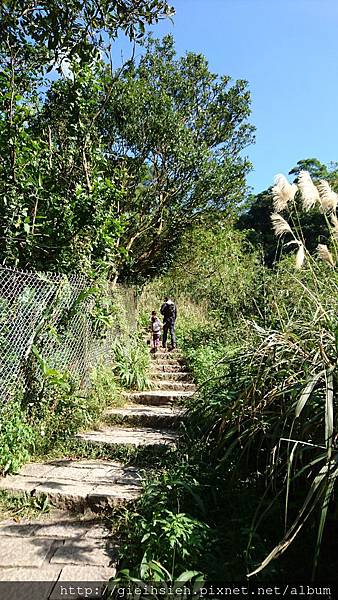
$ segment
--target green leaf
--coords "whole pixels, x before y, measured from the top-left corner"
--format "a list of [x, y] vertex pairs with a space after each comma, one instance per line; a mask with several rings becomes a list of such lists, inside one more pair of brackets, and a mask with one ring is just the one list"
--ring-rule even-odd
[[317, 383], [320, 379], [322, 377], [325, 375], [325, 371], [321, 371], [312, 378], [308, 383], [304, 389], [300, 397], [296, 407], [295, 416], [297, 418], [299, 417], [301, 413], [312, 393]]
[[181, 582], [187, 582], [198, 577], [203, 577], [203, 573], [199, 571], [186, 571], [182, 573], [175, 580], [175, 587], [178, 587]]
[[333, 383], [333, 372], [326, 373], [326, 396], [325, 419], [325, 443], [328, 449], [330, 459], [330, 456], [333, 438], [333, 431], [334, 427], [333, 420], [333, 400], [334, 396]]

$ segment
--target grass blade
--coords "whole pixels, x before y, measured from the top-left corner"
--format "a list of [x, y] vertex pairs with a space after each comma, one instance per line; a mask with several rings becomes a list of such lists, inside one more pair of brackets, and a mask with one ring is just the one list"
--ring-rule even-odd
[[319, 471], [312, 484], [308, 494], [298, 515], [294, 522], [282, 540], [270, 553], [255, 570], [248, 574], [247, 577], [255, 575], [261, 571], [274, 559], [283, 554], [295, 538], [323, 495], [321, 492], [320, 487], [323, 482], [326, 478], [333, 463], [334, 468], [331, 477], [336, 478], [338, 474], [338, 453], [334, 458], [334, 460], [327, 464]]
[[297, 404], [296, 409], [296, 413], [295, 415], [297, 419], [300, 415], [309, 398], [310, 397], [315, 386], [319, 380], [325, 373], [325, 371], [321, 371], [310, 380], [304, 389]]
[[325, 443], [327, 448], [329, 461], [331, 457], [331, 452], [333, 436], [333, 373], [329, 372], [326, 376], [326, 396], [325, 419]]

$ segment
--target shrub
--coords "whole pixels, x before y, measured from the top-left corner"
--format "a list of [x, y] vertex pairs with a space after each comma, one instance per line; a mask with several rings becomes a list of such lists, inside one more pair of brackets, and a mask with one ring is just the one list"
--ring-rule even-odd
[[135, 338], [131, 338], [123, 342], [117, 340], [113, 346], [114, 356], [114, 364], [113, 366], [114, 372], [123, 387], [134, 389], [142, 390], [150, 387], [150, 381], [148, 375], [150, 360], [148, 348], [142, 339]]
[[[172, 580], [183, 571], [192, 568], [202, 568], [212, 545], [216, 541], [215, 533], [206, 522], [200, 518], [202, 500], [199, 495], [199, 486], [190, 473], [190, 467], [182, 465], [166, 471], [145, 481], [144, 486], [144, 492], [133, 512], [127, 509], [120, 515], [119, 526], [123, 540], [120, 550], [120, 556], [124, 569], [128, 564], [129, 572], [137, 573], [140, 563], [158, 562], [165, 569]], [[144, 574], [150, 581], [155, 574], [150, 567]], [[187, 509], [184, 513], [183, 506]]]
[[24, 463], [28, 461], [35, 446], [36, 434], [28, 421], [26, 412], [22, 410], [20, 400], [13, 400], [4, 405], [0, 413], [0, 470], [1, 474], [13, 473], [17, 472]]

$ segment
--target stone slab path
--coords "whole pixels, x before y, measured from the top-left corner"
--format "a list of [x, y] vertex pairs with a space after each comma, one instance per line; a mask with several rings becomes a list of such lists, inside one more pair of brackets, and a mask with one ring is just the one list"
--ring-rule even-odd
[[176, 418], [184, 415], [184, 409], [181, 409], [174, 406], [162, 406], [150, 405], [134, 404], [130, 404], [120, 408], [114, 408], [106, 410], [106, 416], [112, 415], [113, 416], [122, 416], [123, 418], [132, 417], [136, 416], [142, 419], [142, 417], [169, 417]]
[[23, 520], [19, 522], [10, 519], [0, 522], [0, 599], [21, 598], [27, 600], [43, 600], [51, 598], [63, 597], [61, 582], [89, 582], [97, 588], [103, 587], [110, 577], [115, 575], [116, 550], [109, 539], [110, 531], [95, 514], [89, 513], [85, 516], [73, 515], [54, 509], [51, 513], [36, 520]]
[[[0, 522], [0, 599], [51, 600], [65, 597], [84, 598], [83, 586], [78, 593], [69, 587], [73, 582], [89, 582], [92, 587], [92, 597], [99, 598], [102, 585], [115, 574], [116, 551], [102, 519], [94, 514], [106, 507], [134, 500], [140, 495], [142, 487], [141, 476], [136, 468], [125, 466], [119, 462], [104, 460], [76, 460], [66, 459], [26, 464], [17, 475], [0, 478], [0, 490], [24, 493], [34, 496], [47, 495], [54, 508], [51, 514], [38, 520], [23, 520], [19, 522], [8, 520]], [[180, 419], [184, 417], [183, 402], [194, 393], [195, 387], [179, 353], [158, 353], [151, 361], [152, 390], [126, 394], [128, 402], [123, 408], [111, 408], [106, 411], [103, 424], [98, 428], [81, 434], [77, 438], [93, 444], [160, 447], [164, 446], [175, 447], [180, 437], [175, 429]], [[3, 583], [21, 581], [20, 585]], [[70, 509], [78, 511], [74, 516]], [[5, 590], [4, 585], [12, 586]]]
[[108, 409], [105, 414], [105, 421], [108, 423], [117, 424], [121, 424], [129, 427], [141, 425], [144, 427], [153, 428], [172, 428], [176, 427], [180, 419], [184, 418], [185, 410], [172, 405], [168, 406], [162, 405], [145, 405], [133, 403], [120, 408], [116, 408]]
[[173, 390], [171, 389], [167, 390], [159, 389], [161, 390], [156, 390], [136, 392], [130, 394], [126, 394], [127, 398], [132, 401], [138, 403], [156, 405], [163, 405], [165, 406], [176, 403], [189, 397], [193, 395], [194, 392], [190, 391], [180, 390]]
[[103, 444], [116, 445], [149, 446], [169, 445], [174, 446], [178, 437], [176, 432], [167, 431], [160, 429], [141, 427], [136, 428], [136, 427], [131, 428], [119, 426], [113, 427], [105, 426], [107, 427], [102, 427], [98, 430], [78, 435], [78, 438], [95, 443]]
[[22, 492], [38, 496], [44, 494], [48, 495], [49, 499], [54, 505], [81, 509], [87, 506], [94, 508], [101, 505], [104, 500], [108, 506], [135, 499], [139, 495], [141, 488], [141, 479], [136, 469], [132, 467], [124, 467], [121, 463], [98, 460], [75, 460], [63, 459], [41, 463], [30, 463], [25, 465], [18, 475], [12, 475], [0, 479], [0, 489], [15, 492]]

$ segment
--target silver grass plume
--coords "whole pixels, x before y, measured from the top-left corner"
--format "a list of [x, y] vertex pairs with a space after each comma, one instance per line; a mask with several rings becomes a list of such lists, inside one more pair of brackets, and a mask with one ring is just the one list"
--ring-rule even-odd
[[290, 184], [286, 178], [283, 174], [277, 174], [275, 177], [275, 184], [272, 189], [273, 199], [273, 204], [275, 212], [278, 213], [286, 209], [289, 201], [293, 200], [298, 189], [295, 184]]
[[295, 266], [297, 269], [301, 269], [304, 263], [305, 257], [305, 249], [303, 243], [300, 241], [295, 239], [285, 244], [285, 247], [295, 245], [299, 246], [298, 247], [295, 260]]
[[304, 245], [301, 243], [300, 242], [299, 248], [296, 254], [295, 265], [297, 269], [301, 269], [303, 265], [305, 258], [305, 254]]
[[273, 213], [271, 216], [271, 219], [274, 232], [276, 236], [277, 237], [281, 237], [286, 233], [290, 233], [293, 235], [292, 229], [285, 219], [282, 217], [277, 213]]
[[308, 171], [301, 170], [298, 176], [297, 183], [302, 196], [303, 204], [303, 209], [307, 210], [311, 209], [315, 204], [320, 202], [320, 198], [318, 190], [313, 183], [310, 175]]
[[318, 185], [318, 189], [320, 196], [321, 208], [324, 213], [331, 211], [335, 211], [337, 207], [338, 200], [338, 196], [331, 188], [329, 184], [326, 180], [320, 180], [320, 183]]
[[332, 234], [335, 239], [338, 240], [338, 219], [335, 213], [332, 213], [331, 217], [331, 221], [333, 228]]
[[318, 244], [317, 249], [318, 254], [321, 259], [329, 264], [333, 267], [335, 266], [335, 262], [333, 258], [331, 253], [328, 248], [325, 244]]

